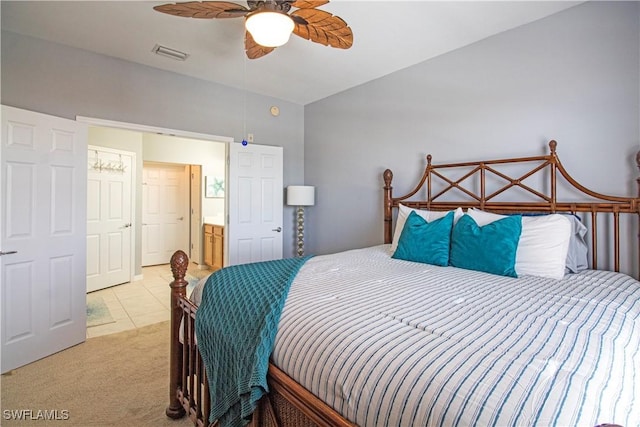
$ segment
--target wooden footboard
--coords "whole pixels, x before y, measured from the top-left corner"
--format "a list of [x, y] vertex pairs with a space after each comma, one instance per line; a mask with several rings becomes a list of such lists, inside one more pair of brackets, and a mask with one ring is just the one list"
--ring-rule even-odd
[[[166, 409], [166, 416], [176, 419], [188, 416], [196, 426], [207, 426], [210, 410], [210, 397], [206, 379], [206, 372], [198, 348], [195, 335], [195, 319], [197, 308], [187, 297], [186, 292], [187, 282], [185, 277], [189, 261], [187, 255], [182, 251], [178, 251], [171, 257], [171, 267], [174, 279], [171, 283], [171, 321], [169, 405]], [[355, 426], [276, 367], [270, 364], [268, 374], [269, 394], [262, 399], [253, 417], [251, 426], [279, 427], [284, 426], [306, 427], [319, 426]]]

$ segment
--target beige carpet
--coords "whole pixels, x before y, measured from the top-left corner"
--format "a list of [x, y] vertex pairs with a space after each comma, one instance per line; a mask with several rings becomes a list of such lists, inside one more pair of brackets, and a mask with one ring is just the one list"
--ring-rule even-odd
[[[177, 421], [168, 419], [164, 414], [168, 401], [169, 327], [168, 321], [133, 330], [89, 339], [84, 343], [2, 375], [0, 384], [2, 411], [0, 422], [1, 426], [30, 426], [55, 425], [64, 427], [81, 426], [165, 426], [181, 427], [193, 425], [185, 418]], [[64, 419], [68, 413], [68, 420], [49, 421], [37, 420], [20, 421], [9, 419], [15, 410], [34, 418], [38, 418], [38, 411], [45, 411]]]

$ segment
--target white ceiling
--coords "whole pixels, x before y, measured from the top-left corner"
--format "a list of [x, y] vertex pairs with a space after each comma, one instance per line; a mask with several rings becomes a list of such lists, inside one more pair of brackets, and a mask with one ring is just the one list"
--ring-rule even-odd
[[[350, 50], [332, 49], [292, 35], [288, 43], [262, 58], [248, 61], [244, 54], [244, 18], [206, 20], [176, 17], [153, 11], [152, 6], [169, 2], [154, 1], [2, 1], [1, 5], [2, 29], [49, 40], [59, 43], [242, 89], [304, 105], [493, 35], [544, 17], [581, 3], [568, 1], [394, 1], [334, 0], [320, 8], [343, 18], [354, 31], [354, 45]], [[150, 51], [156, 43], [191, 54], [185, 63], [155, 55]]]

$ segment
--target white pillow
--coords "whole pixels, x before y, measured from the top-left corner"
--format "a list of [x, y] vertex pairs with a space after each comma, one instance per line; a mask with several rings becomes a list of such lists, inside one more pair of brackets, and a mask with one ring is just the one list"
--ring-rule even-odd
[[[515, 270], [518, 276], [529, 275], [561, 279], [565, 276], [565, 268], [570, 239], [572, 232], [572, 223], [565, 215], [557, 214], [536, 216], [522, 216], [522, 230], [516, 254]], [[467, 213], [474, 219], [480, 227], [505, 217], [504, 215], [495, 214], [476, 209], [469, 209]]]
[[588, 246], [585, 237], [588, 231], [587, 229], [578, 217], [572, 214], [564, 214], [572, 223], [572, 233], [569, 245], [566, 262], [566, 272], [571, 273], [577, 273], [589, 268], [588, 251]]
[[[407, 218], [412, 211], [414, 211], [428, 222], [430, 222], [442, 218], [447, 215], [450, 211], [434, 211], [414, 209], [401, 204], [400, 203], [392, 243], [390, 249], [391, 253], [393, 254], [397, 248], [398, 242]], [[464, 214], [461, 208], [457, 208], [454, 212], [454, 225], [460, 217]]]

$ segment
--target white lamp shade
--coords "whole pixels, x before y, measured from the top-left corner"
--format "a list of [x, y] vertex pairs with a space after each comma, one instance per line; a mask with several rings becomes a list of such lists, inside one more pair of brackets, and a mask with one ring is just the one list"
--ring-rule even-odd
[[278, 47], [284, 45], [288, 40], [294, 28], [294, 22], [288, 15], [279, 12], [265, 11], [252, 14], [246, 18], [245, 25], [246, 29], [251, 35], [256, 43], [262, 46], [269, 47]]
[[313, 206], [315, 198], [315, 187], [311, 186], [287, 186], [287, 204], [291, 206]]

